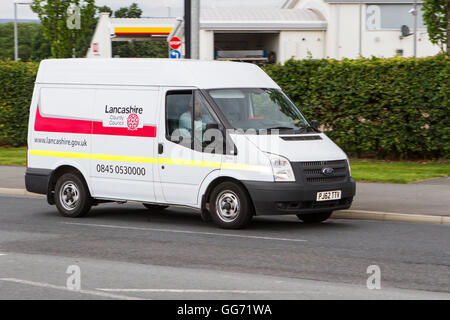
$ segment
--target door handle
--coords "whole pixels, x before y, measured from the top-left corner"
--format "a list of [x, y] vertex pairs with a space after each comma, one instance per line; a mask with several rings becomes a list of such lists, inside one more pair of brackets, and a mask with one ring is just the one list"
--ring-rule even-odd
[[158, 154], [163, 154], [164, 150], [164, 146], [163, 143], [159, 143], [158, 146]]

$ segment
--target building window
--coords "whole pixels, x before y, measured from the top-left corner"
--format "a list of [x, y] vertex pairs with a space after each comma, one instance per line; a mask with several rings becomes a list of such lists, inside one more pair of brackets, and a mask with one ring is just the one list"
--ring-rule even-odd
[[[400, 30], [402, 25], [407, 25], [411, 30], [413, 29], [414, 17], [409, 11], [413, 8], [412, 4], [368, 4], [366, 11], [366, 26], [367, 30]], [[417, 21], [417, 29], [425, 29], [422, 17], [422, 5], [417, 5], [418, 14]]]

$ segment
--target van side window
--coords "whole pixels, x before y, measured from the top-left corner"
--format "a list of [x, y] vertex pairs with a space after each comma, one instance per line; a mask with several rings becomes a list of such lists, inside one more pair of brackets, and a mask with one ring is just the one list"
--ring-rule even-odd
[[192, 124], [191, 118], [193, 98], [193, 94], [192, 90], [183, 90], [181, 91], [169, 91], [166, 96], [166, 138], [170, 141], [183, 144], [190, 148], [191, 144]]
[[201, 152], [216, 153], [223, 153], [223, 140], [222, 133], [219, 129], [218, 123], [209, 111], [207, 106], [208, 104], [199, 91], [185, 90], [169, 91], [166, 96], [166, 139], [170, 141]]

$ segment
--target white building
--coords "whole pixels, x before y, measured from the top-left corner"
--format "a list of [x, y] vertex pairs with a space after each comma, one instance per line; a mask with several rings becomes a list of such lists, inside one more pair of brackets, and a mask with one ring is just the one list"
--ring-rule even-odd
[[[413, 7], [412, 0], [287, 0], [282, 8], [226, 8], [202, 9], [200, 20], [200, 59], [209, 60], [217, 59], [283, 62], [291, 58], [300, 59], [309, 57], [316, 58], [356, 58], [360, 56], [392, 57], [396, 55], [413, 56], [413, 34], [403, 37], [401, 30], [402, 26], [407, 26], [412, 34], [414, 17], [410, 12]], [[87, 57], [111, 57], [111, 41], [133, 40], [138, 41], [160, 40], [176, 35], [183, 39], [184, 30], [177, 19], [123, 19], [111, 18], [103, 14], [100, 18]], [[417, 23], [417, 56], [429, 56], [439, 52], [439, 47], [430, 43], [421, 16], [421, 5], [419, 0]]]
[[[355, 58], [361, 55], [367, 57], [373, 56], [380, 57], [391, 57], [398, 54], [406, 57], [413, 56], [414, 38], [412, 34], [406, 37], [402, 37], [401, 28], [404, 24], [409, 27], [411, 34], [413, 30], [414, 16], [410, 12], [413, 7], [413, 0], [292, 0], [286, 2], [285, 7], [291, 9], [311, 9], [320, 12], [325, 18], [328, 24], [326, 42], [326, 57], [339, 59], [346, 58]], [[422, 19], [421, 1], [418, 1], [417, 30], [417, 56], [428, 56], [437, 54], [440, 50], [438, 46], [432, 45], [428, 39], [428, 35]]]

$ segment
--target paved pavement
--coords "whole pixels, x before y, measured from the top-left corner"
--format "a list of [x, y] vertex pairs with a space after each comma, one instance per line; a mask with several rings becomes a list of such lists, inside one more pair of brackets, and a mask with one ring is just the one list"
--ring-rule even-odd
[[17, 166], [0, 166], [0, 188], [25, 188], [25, 186], [24, 177], [26, 168], [25, 167]]
[[351, 209], [356, 210], [379, 211], [399, 213], [411, 213], [429, 215], [450, 216], [450, 178], [442, 178], [440, 179], [433, 179], [429, 181], [421, 181], [420, 183], [408, 184], [369, 183], [357, 183], [357, 191], [355, 199]]
[[[410, 184], [367, 183], [357, 183], [357, 193], [352, 206], [351, 210], [360, 210], [384, 212], [402, 213], [446, 216], [450, 216], [450, 177], [426, 180]], [[25, 167], [4, 166], [0, 166], [0, 188], [24, 188], [24, 177]]]
[[[107, 204], [93, 208], [91, 213], [87, 218], [75, 219], [60, 217], [55, 208], [39, 198], [10, 197], [0, 196], [0, 298], [45, 299], [244, 299], [450, 299], [450, 226], [350, 220], [333, 220], [317, 225], [304, 224], [294, 217], [257, 217], [248, 230], [222, 230], [200, 220], [197, 213], [189, 209], [171, 208], [159, 213], [152, 213], [139, 204]], [[69, 274], [65, 273], [69, 265], [78, 265], [81, 271], [81, 291], [70, 291], [65, 288]], [[381, 290], [367, 290], [367, 267], [371, 265], [379, 265], [381, 272]]]

